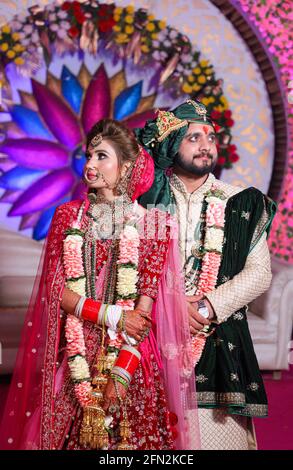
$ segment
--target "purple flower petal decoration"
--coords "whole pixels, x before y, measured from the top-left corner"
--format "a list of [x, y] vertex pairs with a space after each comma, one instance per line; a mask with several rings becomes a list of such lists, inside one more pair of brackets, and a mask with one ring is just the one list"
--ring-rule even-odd
[[53, 216], [57, 206], [54, 205], [42, 213], [34, 228], [33, 233], [33, 239], [37, 240], [38, 241], [45, 238], [49, 229]]
[[149, 83], [147, 90], [149, 92], [151, 92], [152, 89], [156, 89], [155, 90], [158, 88], [160, 79], [163, 69], [162, 65], [161, 67], [160, 65], [157, 70], [155, 72]]
[[6, 138], [13, 139], [25, 138], [27, 137], [26, 133], [15, 124], [14, 121], [11, 121], [6, 124], [7, 128], [6, 129]]
[[24, 138], [15, 140], [11, 139], [7, 139], [0, 147], [0, 151], [9, 156], [13, 160], [22, 166], [40, 170], [47, 169], [57, 169], [69, 164], [69, 155], [66, 149], [58, 144], [52, 142], [41, 140]]
[[134, 113], [136, 110], [141, 98], [142, 90], [142, 80], [134, 85], [122, 91], [120, 95], [115, 99], [114, 108], [114, 119], [121, 120]]
[[62, 93], [64, 97], [70, 105], [74, 112], [78, 114], [80, 110], [81, 102], [82, 102], [83, 90], [80, 84], [77, 79], [69, 70], [66, 66], [63, 66], [61, 75], [62, 85]]
[[0, 202], [3, 203], [8, 203], [12, 204], [13, 203], [19, 198], [22, 193], [22, 191], [20, 190], [15, 190], [17, 191], [11, 190], [6, 190], [0, 198]]
[[84, 131], [87, 133], [97, 121], [104, 118], [109, 117], [111, 101], [110, 88], [109, 82], [103, 63], [98, 69], [91, 81], [86, 93], [83, 105], [82, 113], [81, 118]]
[[14, 216], [23, 215], [41, 210], [42, 210], [55, 203], [61, 198], [65, 196], [70, 191], [71, 191], [75, 183], [75, 179], [71, 170], [66, 168], [66, 169], [57, 170], [42, 178], [35, 183], [21, 195], [13, 205], [8, 214], [8, 216]]
[[0, 176], [0, 187], [7, 189], [16, 190], [24, 190], [42, 176], [44, 175], [44, 171], [30, 169], [21, 167], [17, 167], [12, 169]]
[[50, 140], [50, 141], [55, 140], [51, 133], [49, 131], [44, 125], [39, 116], [36, 112], [21, 105], [15, 105], [12, 109], [10, 113], [13, 120], [26, 134], [29, 137], [31, 137], [43, 139]]
[[57, 205], [52, 206], [48, 209], [43, 212], [39, 218], [39, 219], [35, 225], [33, 232], [33, 238], [36, 240], [40, 240], [45, 238], [49, 230], [53, 216], [57, 207], [62, 204], [69, 201], [70, 199], [71, 198], [67, 197], [61, 200]]
[[32, 88], [41, 114], [44, 120], [53, 134], [58, 140], [59, 142], [72, 149], [82, 141], [82, 135], [78, 120], [71, 109], [53, 92], [45, 86], [34, 80], [32, 80]]
[[27, 214], [23, 216], [21, 221], [19, 225], [19, 230], [23, 230], [27, 229], [32, 228], [36, 225], [39, 219], [41, 214], [40, 212], [38, 212], [31, 214]]
[[0, 161], [0, 169], [3, 173], [4, 172], [8, 171], [17, 166], [17, 163], [13, 161], [8, 158], [1, 158]]
[[76, 149], [72, 156], [72, 167], [77, 176], [82, 177], [83, 175], [83, 171], [86, 161], [85, 153], [82, 149], [81, 147], [80, 147]]
[[144, 126], [147, 120], [149, 120], [154, 119], [156, 115], [156, 111], [154, 110], [148, 110], [141, 113], [135, 115], [130, 118], [123, 121], [124, 125], [125, 124], [131, 129], [138, 127], [140, 127], [139, 128]]

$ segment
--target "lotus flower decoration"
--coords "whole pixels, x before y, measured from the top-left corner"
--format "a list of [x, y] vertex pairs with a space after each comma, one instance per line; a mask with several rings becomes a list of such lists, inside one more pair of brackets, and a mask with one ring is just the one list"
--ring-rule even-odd
[[0, 177], [0, 187], [5, 189], [0, 202], [10, 203], [9, 217], [21, 216], [20, 230], [33, 228], [33, 239], [40, 240], [45, 238], [56, 207], [66, 201], [82, 197], [86, 189], [81, 179], [82, 171], [85, 161], [84, 149], [85, 135], [98, 120], [109, 117], [124, 121], [130, 128], [143, 126], [146, 120], [155, 117], [154, 105], [156, 94], [142, 98], [142, 80], [128, 87], [123, 70], [109, 79], [102, 63], [92, 77], [83, 63], [77, 77], [64, 65], [60, 78], [56, 78], [48, 72], [45, 86], [32, 78], [32, 94], [19, 91], [22, 104], [12, 105], [9, 110], [12, 120], [2, 125], [6, 137], [0, 146], [1, 157], [0, 166], [2, 173]]

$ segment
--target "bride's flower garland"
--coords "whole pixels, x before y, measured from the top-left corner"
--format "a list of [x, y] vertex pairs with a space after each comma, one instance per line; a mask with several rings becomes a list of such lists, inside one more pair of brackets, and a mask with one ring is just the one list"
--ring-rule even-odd
[[[201, 268], [195, 295], [204, 295], [212, 290], [216, 287], [222, 256], [224, 240], [225, 208], [226, 208], [227, 198], [224, 192], [213, 185], [211, 189], [205, 194], [204, 203], [203, 207], [207, 204], [205, 215], [205, 225], [203, 246], [202, 255], [203, 253]], [[201, 332], [192, 337], [192, 358], [194, 366], [198, 363], [206, 343], [207, 333]]]
[[[116, 291], [118, 299], [117, 305], [121, 306], [125, 310], [134, 309], [134, 300], [137, 296], [137, 288], [138, 272], [137, 268], [139, 255], [139, 236], [138, 231], [134, 224], [135, 215], [126, 221], [125, 226], [120, 235], [119, 250], [118, 269]], [[91, 402], [91, 395], [92, 389], [90, 372], [86, 357], [86, 349], [83, 328], [83, 322], [73, 315], [67, 315], [65, 330], [67, 342], [67, 346], [68, 362], [72, 379], [75, 384], [75, 394], [78, 401], [82, 407], [88, 406]], [[66, 232], [66, 237], [64, 241], [63, 259], [66, 278], [66, 287], [82, 296], [86, 296], [86, 279], [83, 258], [83, 247], [85, 234], [81, 229], [81, 219], [83, 208], [82, 206], [77, 219], [73, 224]], [[117, 335], [117, 337], [108, 341], [108, 345], [109, 355], [115, 353], [117, 357], [120, 348], [123, 342], [121, 335]]]

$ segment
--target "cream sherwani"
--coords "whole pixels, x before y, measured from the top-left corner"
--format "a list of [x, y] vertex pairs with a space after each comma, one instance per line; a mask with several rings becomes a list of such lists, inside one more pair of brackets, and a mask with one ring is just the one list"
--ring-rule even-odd
[[[256, 228], [244, 269], [230, 280], [226, 279], [224, 283], [206, 295], [214, 309], [217, 321], [220, 323], [226, 320], [237, 310], [253, 300], [267, 290], [271, 281], [271, 273], [270, 256], [265, 233], [259, 238], [258, 233], [262, 233], [264, 223], [268, 220], [265, 211]], [[179, 225], [179, 241], [183, 268], [199, 238], [199, 220], [205, 193], [210, 189], [213, 183], [217, 180], [217, 185], [229, 198], [242, 190], [242, 188], [236, 187], [215, 179], [214, 175], [210, 174], [202, 186], [192, 193], [188, 193], [182, 181], [174, 174], [170, 179], [170, 185], [174, 196], [176, 207], [176, 213]], [[232, 416], [227, 414], [224, 409], [213, 409], [199, 408], [202, 449], [248, 449], [257, 448], [251, 418], [236, 415]], [[248, 213], [243, 213], [243, 217], [249, 217]], [[189, 291], [188, 295], [193, 295], [195, 291]]]

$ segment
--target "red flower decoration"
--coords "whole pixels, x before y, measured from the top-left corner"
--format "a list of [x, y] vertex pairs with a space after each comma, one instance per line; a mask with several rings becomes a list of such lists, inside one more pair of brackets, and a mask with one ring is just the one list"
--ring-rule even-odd
[[232, 144], [228, 146], [228, 152], [231, 153], [235, 153], [237, 149], [236, 145]]
[[234, 153], [230, 155], [229, 156], [229, 161], [233, 163], [237, 162], [239, 160], [239, 156], [235, 153]]
[[85, 14], [80, 10], [78, 10], [74, 12], [74, 15], [76, 19], [79, 24], [83, 24], [84, 23], [86, 19]]
[[220, 119], [221, 115], [222, 114], [218, 111], [215, 110], [211, 112], [211, 118], [212, 120], [216, 120]]
[[232, 114], [233, 113], [229, 110], [226, 110], [224, 113], [224, 117], [228, 119], [231, 118]]
[[213, 122], [213, 126], [215, 130], [216, 134], [217, 133], [220, 131], [221, 127], [221, 125], [220, 127], [217, 123]]
[[115, 20], [112, 18], [110, 18], [110, 19], [102, 21], [99, 21], [99, 28], [100, 32], [105, 33], [112, 30], [114, 25], [116, 24]]
[[217, 161], [217, 164], [221, 166], [223, 166], [226, 162], [226, 158], [222, 156], [220, 156]]
[[62, 4], [61, 8], [62, 10], [67, 11], [69, 10], [71, 6], [71, 2], [66, 1]]
[[111, 31], [116, 23], [113, 17], [113, 6], [105, 4], [101, 4], [100, 6], [97, 14], [98, 18], [97, 24], [100, 31], [100, 32], [105, 33]]
[[103, 17], [105, 16], [113, 13], [113, 6], [111, 5], [105, 4], [101, 4], [99, 5], [98, 16]]
[[232, 127], [234, 124], [234, 120], [230, 119], [228, 119], [226, 120], [226, 124], [228, 127]]
[[68, 31], [68, 34], [73, 38], [77, 37], [79, 34], [79, 30], [76, 26], [72, 26]]
[[79, 2], [78, 1], [74, 1], [73, 4], [74, 9], [81, 9], [81, 6]]

